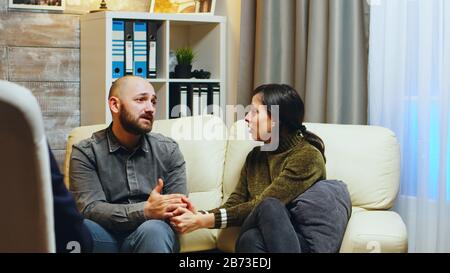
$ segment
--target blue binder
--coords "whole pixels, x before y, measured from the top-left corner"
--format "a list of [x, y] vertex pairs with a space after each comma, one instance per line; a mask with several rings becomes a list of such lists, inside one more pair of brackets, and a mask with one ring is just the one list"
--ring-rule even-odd
[[125, 23], [125, 30], [124, 34], [125, 38], [124, 37], [125, 43], [125, 75], [134, 75], [134, 25], [134, 21], [132, 20], [126, 20]]
[[125, 25], [124, 21], [118, 20], [113, 20], [112, 31], [112, 76], [113, 80], [117, 79], [124, 76], [125, 64], [125, 48], [124, 35]]
[[139, 76], [147, 79], [147, 53], [148, 55], [147, 48], [147, 22], [135, 21], [134, 24], [134, 41], [133, 54], [134, 58], [133, 63], [133, 71], [135, 76]]

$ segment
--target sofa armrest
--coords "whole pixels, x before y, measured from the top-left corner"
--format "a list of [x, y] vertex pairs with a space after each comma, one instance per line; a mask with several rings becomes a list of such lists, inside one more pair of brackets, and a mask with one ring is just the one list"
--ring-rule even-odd
[[402, 219], [396, 212], [390, 211], [356, 211], [351, 217], [348, 223], [341, 247], [340, 252], [367, 252], [378, 253], [382, 252], [397, 253], [402, 253], [407, 252], [407, 234], [406, 227]]

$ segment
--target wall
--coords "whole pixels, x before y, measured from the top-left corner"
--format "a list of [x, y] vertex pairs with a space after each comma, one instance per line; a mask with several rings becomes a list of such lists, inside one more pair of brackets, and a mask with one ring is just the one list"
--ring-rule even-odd
[[[60, 165], [61, 171], [65, 153], [65, 148], [67, 136], [71, 129], [80, 125], [80, 36], [79, 15], [98, 8], [100, 0], [66, 0], [66, 10], [64, 14], [58, 13], [49, 13], [44, 11], [34, 12], [19, 10], [8, 10], [7, 5], [8, 0], [0, 0], [0, 79], [16, 82], [30, 89], [37, 98], [43, 113], [44, 123], [50, 145]], [[238, 55], [235, 50], [239, 48], [240, 0], [217, 0], [216, 15], [232, 15], [228, 20], [228, 57], [229, 63], [228, 74], [228, 103], [235, 103], [236, 92]], [[112, 10], [143, 11], [148, 12], [150, 5], [150, 0], [134, 0], [130, 1], [116, 0], [107, 0], [108, 8]]]
[[216, 9], [215, 14], [223, 16], [227, 16], [227, 86], [227, 104], [232, 105], [236, 105], [237, 99], [237, 95], [239, 75], [239, 47], [240, 43], [241, 5], [241, 0], [228, 0], [220, 1], [220, 0], [216, 2]]
[[[150, 0], [106, 0], [108, 9], [113, 10], [135, 11], [144, 12], [148, 12], [150, 9]], [[85, 13], [86, 11], [95, 10], [99, 8], [101, 0], [66, 0], [66, 4], [65, 13]]]
[[67, 133], [74, 127], [79, 126], [80, 117], [79, 108], [79, 17], [74, 15], [21, 12], [2, 12], [0, 16], [0, 79], [15, 82], [30, 89], [37, 98], [42, 110], [46, 132], [51, 146], [60, 164], [64, 156]]

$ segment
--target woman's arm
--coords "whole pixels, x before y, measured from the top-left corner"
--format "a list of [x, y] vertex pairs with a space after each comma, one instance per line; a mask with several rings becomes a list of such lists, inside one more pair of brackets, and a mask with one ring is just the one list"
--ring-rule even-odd
[[179, 208], [173, 212], [175, 216], [170, 219], [170, 223], [175, 230], [180, 233], [187, 233], [202, 228], [213, 228], [216, 226], [217, 222], [215, 215], [215, 210], [219, 210], [223, 207], [231, 207], [236, 206], [247, 201], [249, 195], [247, 187], [247, 175], [246, 168], [247, 164], [244, 164], [243, 169], [242, 167], [240, 178], [237, 185], [235, 189], [226, 202], [221, 208], [214, 209], [209, 212], [202, 213], [197, 211], [189, 200], [182, 200], [189, 205], [186, 209], [182, 208]]
[[249, 196], [247, 187], [246, 178], [246, 164], [242, 169], [240, 178], [238, 183], [235, 189], [228, 199], [224, 205], [219, 208], [211, 210], [210, 212], [206, 212], [202, 213], [197, 211], [192, 204], [188, 199], [182, 200], [189, 205], [186, 209], [182, 208], [179, 208], [173, 212], [175, 216], [170, 219], [170, 223], [175, 230], [180, 233], [187, 233], [202, 228], [214, 228], [217, 223], [215, 215], [215, 211], [223, 210], [223, 207], [233, 207], [246, 202]]
[[202, 213], [198, 212], [194, 213], [191, 210], [179, 207], [173, 214], [179, 215], [171, 218], [170, 223], [175, 230], [180, 233], [188, 233], [201, 228], [213, 228], [215, 223], [214, 214], [210, 213]]
[[215, 209], [211, 211], [215, 216], [215, 223], [214, 228], [224, 228], [232, 226], [238, 226], [242, 224], [245, 219], [258, 204], [269, 197], [275, 198], [286, 204], [294, 199], [301, 194], [316, 182], [326, 178], [325, 164], [321, 155], [317, 150], [316, 156], [312, 156], [306, 157], [302, 154], [297, 154], [288, 159], [288, 163], [283, 170], [262, 193], [247, 201], [231, 207], [224, 207], [220, 209]]

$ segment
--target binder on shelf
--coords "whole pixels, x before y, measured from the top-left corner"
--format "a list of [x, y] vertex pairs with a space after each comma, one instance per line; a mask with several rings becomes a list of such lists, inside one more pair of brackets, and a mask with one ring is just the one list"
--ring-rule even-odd
[[[191, 111], [192, 107], [192, 93], [191, 84], [185, 83], [171, 83], [169, 89], [169, 118], [176, 118], [188, 116], [192, 115]], [[174, 108], [177, 107], [179, 108]]]
[[125, 74], [128, 75], [133, 75], [133, 60], [134, 62], [133, 53], [133, 46], [134, 34], [133, 36], [134, 31], [133, 26], [134, 26], [133, 21], [125, 21], [125, 36], [124, 34], [125, 42]]
[[201, 93], [200, 86], [197, 84], [192, 84], [192, 94], [193, 98], [192, 103], [192, 116], [196, 116], [201, 114], [201, 107], [200, 103]]
[[134, 75], [142, 77], [147, 79], [147, 23], [143, 21], [134, 21], [133, 42], [133, 67]]
[[157, 37], [158, 23], [149, 21], [147, 25], [148, 25], [147, 33], [148, 35], [147, 41], [148, 43], [148, 78], [156, 78], [157, 76], [157, 61], [156, 57], [157, 45]]
[[169, 83], [169, 118], [176, 118], [190, 116], [196, 116], [206, 114], [220, 116], [220, 83], [194, 83], [185, 82], [181, 83]]
[[112, 27], [112, 77], [113, 81], [123, 76], [124, 76], [125, 63], [125, 44], [124, 37], [125, 25], [124, 21], [120, 20], [113, 20]]
[[200, 105], [199, 114], [202, 115], [207, 113], [208, 101], [208, 84], [201, 84], [200, 87], [200, 91], [199, 100], [200, 98], [199, 105]]
[[190, 116], [190, 112], [189, 107], [190, 103], [188, 103], [188, 85], [181, 84], [179, 88], [180, 98], [180, 117], [185, 117]]
[[220, 113], [218, 112], [220, 109], [220, 84], [211, 84], [210, 87], [210, 93], [212, 96], [211, 106], [212, 105], [213, 105], [212, 110], [214, 111], [210, 114], [216, 115], [220, 115]]

